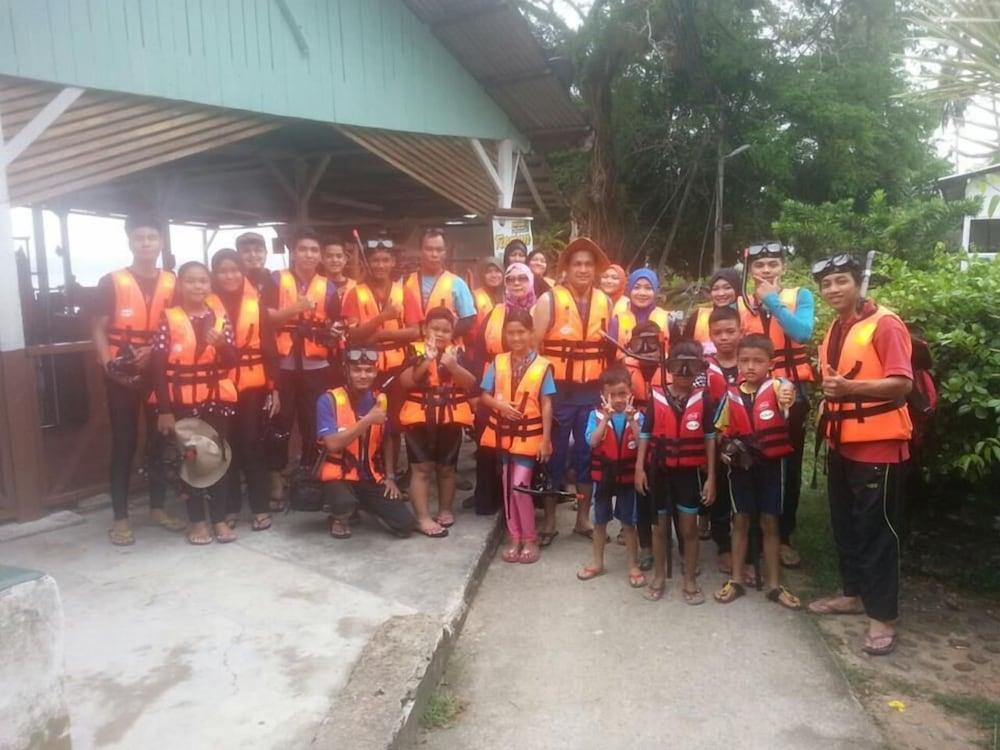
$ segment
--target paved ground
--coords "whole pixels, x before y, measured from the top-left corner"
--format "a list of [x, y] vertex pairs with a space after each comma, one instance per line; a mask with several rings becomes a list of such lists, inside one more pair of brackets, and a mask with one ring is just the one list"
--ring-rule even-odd
[[[510, 565], [496, 557], [477, 595], [444, 678], [445, 688], [468, 704], [452, 728], [422, 733], [417, 746], [427, 750], [460, 750], [478, 748], [642, 750], [662, 747], [699, 748], [882, 748], [878, 731], [853, 697], [808, 617], [781, 609], [755, 592], [726, 608], [711, 601], [699, 607], [689, 607], [675, 594], [681, 582], [676, 577], [663, 601], [651, 604], [626, 585], [623, 547], [610, 545], [609, 574], [586, 584], [574, 580], [576, 566], [588, 561], [586, 541], [565, 534], [572, 523], [568, 509], [559, 518], [563, 533], [535, 566]], [[708, 593], [722, 581], [714, 566], [714, 554], [703, 553], [702, 585]]]
[[135, 513], [137, 545], [118, 549], [107, 544], [108, 510], [87, 514], [82, 524], [0, 544], [0, 557], [5, 563], [43, 570], [57, 579], [65, 611], [67, 690], [74, 750], [93, 748], [304, 748], [346, 680], [357, 657], [376, 628], [393, 615], [419, 613], [440, 616], [455, 606], [494, 521], [463, 513], [448, 540], [392, 539], [370, 520], [356, 529], [354, 538], [341, 542], [328, 538], [321, 514], [294, 514], [277, 518], [273, 531], [253, 534], [242, 524], [240, 541], [232, 545], [188, 546], [181, 537], [149, 526], [142, 508]]

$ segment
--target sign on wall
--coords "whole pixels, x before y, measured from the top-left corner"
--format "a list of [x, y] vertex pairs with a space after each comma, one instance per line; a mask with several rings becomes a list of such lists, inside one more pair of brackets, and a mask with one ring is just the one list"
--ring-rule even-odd
[[504, 250], [507, 244], [516, 239], [521, 240], [526, 245], [529, 255], [533, 249], [533, 244], [531, 227], [532, 217], [498, 217], [494, 216], [492, 220], [494, 255], [498, 258], [502, 258]]

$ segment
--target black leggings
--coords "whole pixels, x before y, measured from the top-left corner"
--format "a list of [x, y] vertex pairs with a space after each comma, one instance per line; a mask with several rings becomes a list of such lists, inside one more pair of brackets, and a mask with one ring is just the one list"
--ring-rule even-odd
[[245, 479], [251, 512], [255, 514], [266, 514], [269, 509], [269, 482], [267, 460], [262, 440], [263, 420], [262, 413], [268, 390], [262, 387], [239, 392], [237, 413], [232, 422], [233, 426], [232, 440], [233, 460], [228, 476], [229, 481], [227, 501], [227, 514], [239, 514], [242, 506], [241, 472]]
[[[295, 371], [281, 369], [278, 379], [278, 387], [281, 404], [280, 412], [275, 418], [276, 423], [283, 431], [290, 432], [296, 420], [302, 442], [300, 465], [311, 468], [315, 463], [318, 456], [318, 448], [316, 422], [317, 402], [319, 398], [330, 385], [332, 376], [330, 367], [324, 367], [319, 369]], [[286, 445], [283, 460], [275, 463], [288, 464], [288, 454]]]
[[110, 491], [115, 521], [128, 518], [128, 501], [132, 464], [138, 440], [138, 424], [140, 412], [144, 413], [146, 432], [146, 465], [151, 509], [160, 509], [164, 506], [166, 494], [166, 483], [162, 463], [163, 438], [157, 431], [157, 411], [155, 405], [147, 403], [149, 393], [147, 389], [133, 390], [106, 377], [106, 386], [111, 436]]

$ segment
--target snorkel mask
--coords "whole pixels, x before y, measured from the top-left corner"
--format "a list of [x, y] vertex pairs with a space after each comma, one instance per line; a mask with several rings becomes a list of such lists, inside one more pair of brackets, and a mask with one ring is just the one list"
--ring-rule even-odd
[[666, 364], [667, 371], [672, 375], [676, 375], [693, 378], [704, 372], [706, 368], [706, 363], [702, 358], [686, 354], [682, 354], [677, 356], [667, 357]]

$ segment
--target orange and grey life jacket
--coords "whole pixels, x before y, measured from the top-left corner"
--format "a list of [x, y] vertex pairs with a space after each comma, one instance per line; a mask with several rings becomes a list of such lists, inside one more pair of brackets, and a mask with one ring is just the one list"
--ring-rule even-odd
[[[375, 482], [380, 482], [384, 479], [382, 450], [384, 430], [383, 425], [373, 424], [369, 429], [341, 451], [328, 453], [323, 459], [320, 469], [320, 479], [325, 482], [339, 480], [360, 481], [359, 467], [364, 466], [369, 474]], [[324, 397], [330, 399], [335, 409], [338, 431], [349, 430], [357, 425], [359, 418], [345, 388], [339, 387], [327, 391]], [[375, 393], [375, 405], [383, 410], [387, 409], [387, 400], [384, 394]]]
[[[276, 340], [278, 353], [285, 358], [292, 353], [296, 339], [302, 340], [302, 356], [309, 359], [328, 359], [329, 351], [325, 345], [318, 343], [329, 324], [326, 307], [329, 279], [317, 273], [310, 282], [305, 295], [313, 304], [313, 310], [298, 315], [283, 324], [277, 331]], [[279, 293], [278, 300], [279, 310], [287, 307], [299, 300], [298, 281], [291, 271], [284, 270], [279, 273], [278, 288]]]
[[[167, 353], [166, 377], [171, 403], [175, 405], [194, 406], [210, 401], [233, 403], [237, 402], [237, 391], [229, 377], [229, 372], [218, 363], [215, 346], [206, 344], [199, 353], [195, 333], [188, 314], [180, 306], [168, 308], [164, 313], [169, 331], [169, 349]], [[213, 327], [215, 331], [221, 334], [224, 328], [225, 320], [222, 315], [215, 314]]]
[[700, 389], [692, 392], [687, 399], [682, 413], [678, 414], [670, 401], [669, 395], [661, 388], [655, 386], [652, 390], [653, 421], [651, 437], [654, 445], [652, 453], [656, 462], [668, 468], [696, 468], [705, 466], [707, 462], [704, 427], [705, 409], [704, 391]]
[[609, 348], [604, 338], [611, 316], [611, 302], [605, 293], [598, 289], [591, 289], [587, 321], [581, 319], [578, 305], [571, 291], [564, 286], [558, 285], [550, 290], [553, 307], [550, 325], [542, 343], [541, 352], [552, 364], [555, 381], [564, 382], [591, 382], [596, 380], [609, 363]]
[[[420, 423], [435, 424], [447, 424], [452, 423], [467, 426], [473, 426], [473, 415], [465, 390], [454, 385], [450, 377], [442, 381], [437, 360], [430, 361], [425, 380], [407, 393], [399, 417], [402, 427]], [[423, 342], [416, 342], [412, 345], [415, 352], [422, 356], [425, 350]]]
[[[402, 365], [406, 356], [406, 344], [386, 341], [363, 345], [367, 348], [373, 349], [379, 353], [379, 370], [385, 372]], [[367, 284], [358, 284], [355, 288], [354, 292], [357, 298], [360, 321], [365, 322], [376, 317], [381, 313], [382, 309], [372, 288]], [[405, 327], [402, 317], [404, 298], [403, 285], [399, 282], [393, 282], [389, 291], [388, 301], [400, 310], [400, 317], [379, 323], [378, 331], [398, 331]]]
[[[787, 378], [794, 382], [809, 382], [815, 379], [807, 348], [805, 345], [790, 338], [774, 317], [761, 306], [755, 314], [740, 299], [738, 303], [741, 319], [741, 327], [743, 334], [755, 333], [767, 335], [774, 345], [774, 356], [772, 362], [773, 375]], [[793, 313], [796, 309], [799, 287], [781, 289], [778, 300]]]
[[748, 409], [739, 386], [730, 387], [727, 393], [728, 409], [728, 422], [722, 433], [728, 437], [749, 438], [765, 459], [774, 459], [784, 457], [794, 452], [790, 438], [787, 419], [779, 406], [773, 380], [768, 377], [753, 396], [752, 408]]
[[[912, 422], [908, 411], [905, 397], [887, 401], [858, 398], [827, 398], [823, 399], [820, 420], [820, 431], [834, 446], [844, 443], [853, 443], [890, 440], [909, 440], [912, 434]], [[884, 318], [898, 318], [897, 314], [879, 305], [871, 314], [854, 322], [847, 331], [841, 331], [839, 352], [831, 352], [829, 346], [832, 332], [836, 322], [828, 329], [820, 348], [820, 361], [825, 373], [827, 365], [849, 380], [875, 380], [885, 377], [883, 367], [874, 345], [874, 337], [879, 321]]]
[[509, 403], [524, 416], [519, 422], [511, 422], [502, 418], [495, 411], [490, 414], [487, 425], [480, 441], [481, 446], [497, 448], [515, 455], [535, 457], [540, 449], [543, 433], [543, 425], [541, 405], [541, 388], [546, 374], [551, 367], [551, 362], [537, 354], [518, 382], [514, 383], [511, 353], [500, 353], [494, 358], [495, 379], [493, 395]]
[[[229, 376], [239, 392], [265, 386], [267, 381], [265, 372], [261, 336], [261, 309], [258, 291], [248, 280], [245, 281], [237, 319], [233, 321], [235, 342], [239, 359], [236, 367], [230, 371]], [[220, 320], [225, 314], [225, 308], [221, 298], [213, 293], [206, 301]]]
[[167, 271], [159, 271], [153, 295], [147, 301], [137, 280], [129, 269], [122, 269], [112, 273], [111, 278], [114, 290], [115, 312], [106, 330], [111, 357], [116, 358], [125, 344], [132, 348], [150, 345], [155, 331], [163, 312], [171, 303], [176, 283], [176, 275]]

